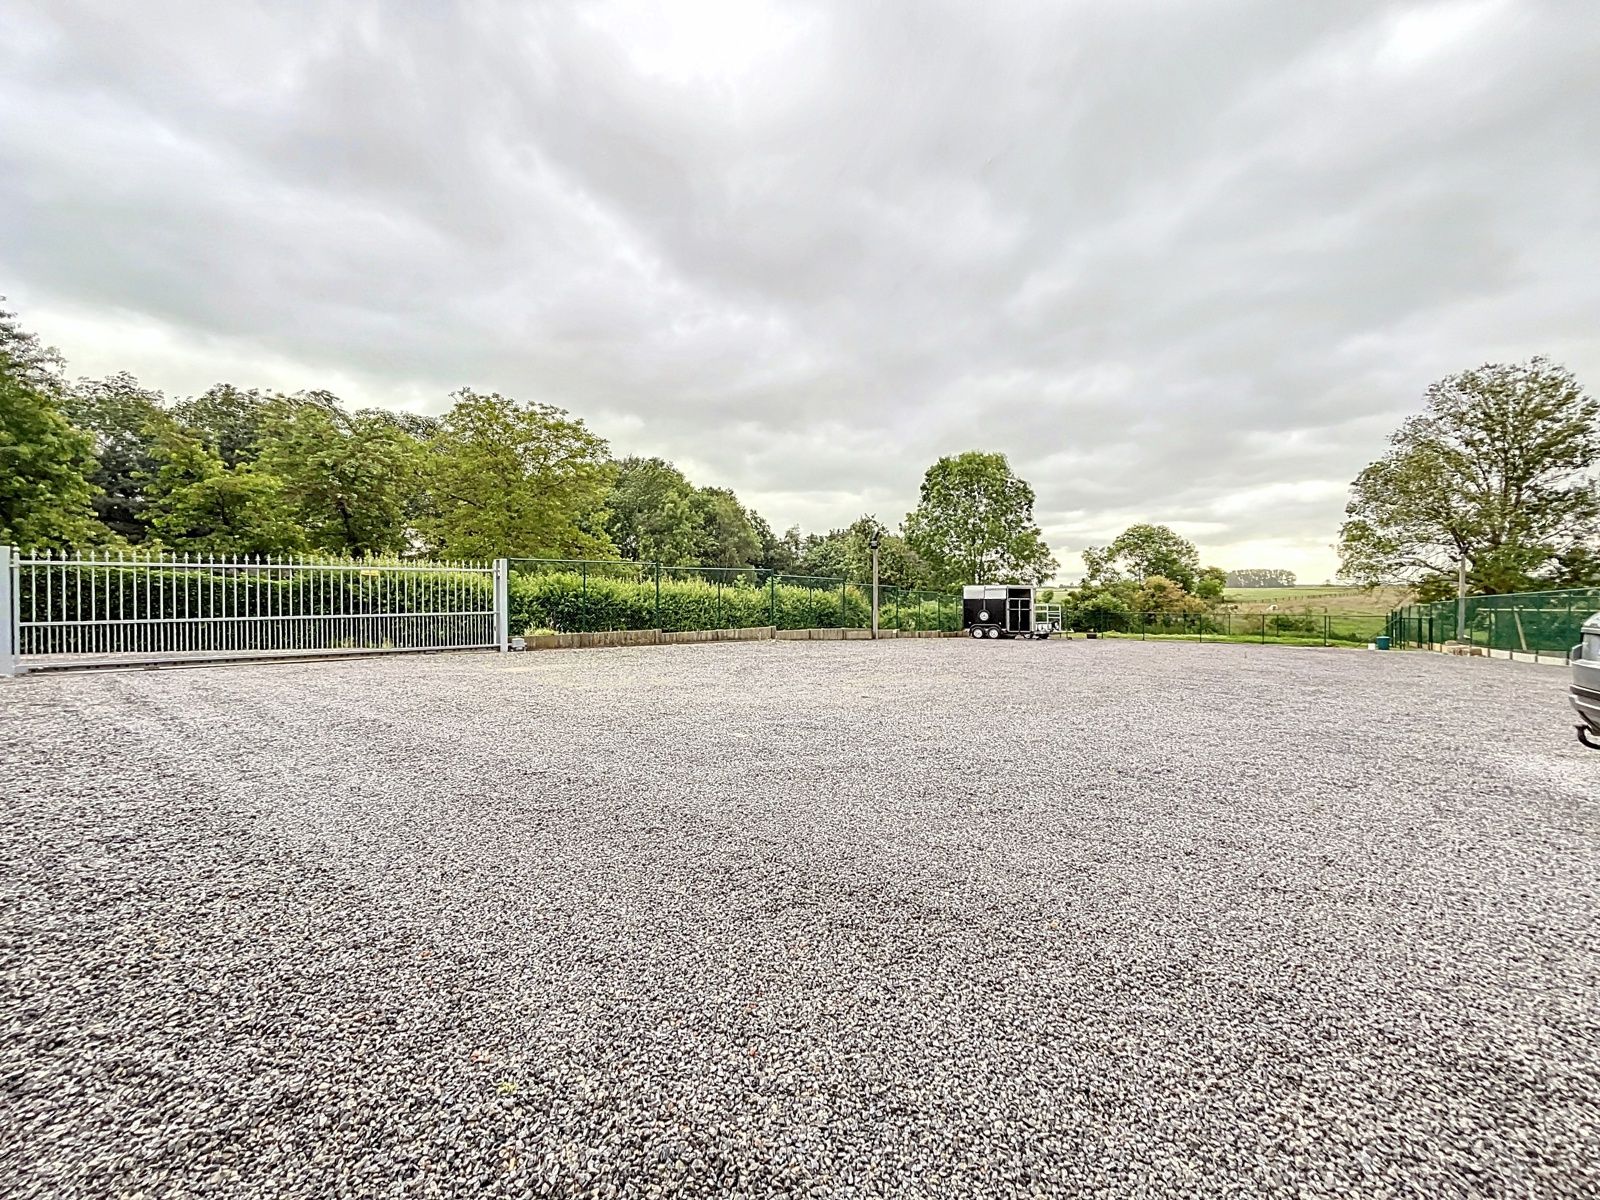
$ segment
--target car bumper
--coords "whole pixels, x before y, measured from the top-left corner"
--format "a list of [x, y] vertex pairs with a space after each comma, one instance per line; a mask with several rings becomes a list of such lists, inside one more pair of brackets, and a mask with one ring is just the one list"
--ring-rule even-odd
[[1600, 735], [1600, 661], [1575, 660], [1570, 664], [1573, 678], [1570, 695], [1571, 703], [1589, 729]]

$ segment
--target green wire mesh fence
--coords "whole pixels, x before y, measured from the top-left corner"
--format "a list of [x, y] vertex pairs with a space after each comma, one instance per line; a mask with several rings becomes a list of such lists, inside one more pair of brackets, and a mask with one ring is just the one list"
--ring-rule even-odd
[[1075, 629], [1107, 637], [1128, 637], [1146, 640], [1162, 639], [1312, 646], [1348, 646], [1369, 644], [1385, 631], [1387, 617], [1381, 613], [1238, 613], [1225, 610], [1185, 614], [1102, 610], [1080, 614]]
[[1458, 629], [1457, 600], [1405, 606], [1390, 614], [1386, 631], [1396, 646], [1406, 648], [1437, 646], [1453, 641], [1491, 650], [1534, 655], [1564, 655], [1569, 648], [1581, 641], [1581, 628], [1585, 620], [1600, 610], [1600, 588], [1581, 588], [1466, 597], [1465, 624]]

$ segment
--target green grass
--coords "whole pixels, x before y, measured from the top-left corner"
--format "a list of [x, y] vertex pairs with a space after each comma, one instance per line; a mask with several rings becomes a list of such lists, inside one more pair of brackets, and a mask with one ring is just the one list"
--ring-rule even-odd
[[1306, 600], [1318, 597], [1363, 594], [1361, 589], [1346, 585], [1309, 585], [1290, 587], [1229, 588], [1223, 598], [1230, 603], [1265, 603]]
[[1385, 614], [1411, 601], [1411, 590], [1403, 587], [1382, 587], [1366, 590], [1350, 587], [1321, 587], [1232, 589], [1225, 593], [1224, 603], [1241, 613], [1310, 611], [1314, 613], [1349, 614]]

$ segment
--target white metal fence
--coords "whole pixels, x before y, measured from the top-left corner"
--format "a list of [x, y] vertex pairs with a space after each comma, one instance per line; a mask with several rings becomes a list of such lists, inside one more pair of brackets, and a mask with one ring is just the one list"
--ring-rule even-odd
[[169, 555], [144, 551], [134, 554], [84, 552], [28, 554], [0, 548], [0, 674], [40, 668], [245, 658], [506, 647], [506, 563], [450, 563], [326, 558]]

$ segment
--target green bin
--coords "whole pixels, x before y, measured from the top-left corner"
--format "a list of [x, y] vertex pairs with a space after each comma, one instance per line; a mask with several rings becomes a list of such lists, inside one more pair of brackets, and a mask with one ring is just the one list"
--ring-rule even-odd
[[1391, 638], [1387, 635], [1378, 635], [1375, 639], [1376, 648], [1381, 651], [1385, 651], [1390, 649]]

